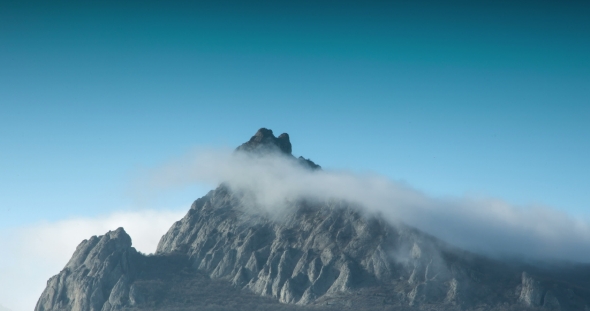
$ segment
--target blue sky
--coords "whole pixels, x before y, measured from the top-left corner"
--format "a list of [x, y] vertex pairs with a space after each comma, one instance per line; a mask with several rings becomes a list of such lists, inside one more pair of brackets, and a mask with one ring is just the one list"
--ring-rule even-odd
[[569, 249], [569, 259], [585, 261], [590, 229], [590, 18], [589, 1], [412, 1], [408, 4], [390, 1], [217, 1], [154, 1], [96, 2], [64, 1], [40, 2], [0, 1], [0, 249], [7, 250], [0, 258], [0, 304], [14, 311], [31, 310], [49, 278], [62, 268], [81, 239], [125, 225], [139, 251], [153, 252], [158, 238], [209, 188], [191, 183], [156, 194], [141, 186], [151, 172], [184, 157], [196, 148], [236, 148], [262, 127], [290, 134], [294, 154], [308, 157], [331, 172], [377, 173], [391, 180], [395, 190], [400, 181], [425, 193], [428, 204], [443, 204], [441, 209], [417, 206], [433, 214], [423, 220], [423, 227], [462, 235], [454, 241], [503, 249], [528, 243], [546, 250]]
[[163, 4], [155, 2], [82, 4], [72, 2], [32, 5], [2, 2], [0, 9], [0, 228], [81, 216], [94, 216], [125, 209], [186, 207], [206, 190], [196, 186], [138, 200], [134, 187], [143, 172], [201, 146], [236, 146], [248, 139], [260, 126], [291, 134], [294, 154], [308, 157], [327, 168], [379, 173], [436, 196], [470, 195], [500, 198], [519, 205], [542, 204], [582, 217], [590, 205], [590, 27], [588, 5], [581, 2], [554, 3], [550, 2], [449, 2], [444, 5], [423, 1], [407, 5], [396, 4], [311, 1], [291, 3], [271, 1], [240, 4], [233, 2]]

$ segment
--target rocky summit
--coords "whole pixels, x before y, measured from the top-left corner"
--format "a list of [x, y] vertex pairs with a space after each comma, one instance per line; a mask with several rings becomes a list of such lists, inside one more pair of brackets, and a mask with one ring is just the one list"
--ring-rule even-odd
[[[154, 255], [143, 255], [132, 248], [131, 239], [122, 228], [82, 241], [63, 271], [50, 279], [36, 306], [36, 311], [196, 310], [442, 310], [541, 310], [590, 311], [590, 269], [589, 265], [558, 263], [531, 263], [495, 260], [455, 248], [436, 238], [406, 225], [388, 223], [377, 215], [364, 213], [359, 207], [344, 201], [332, 200], [321, 202], [302, 199], [291, 202], [282, 215], [269, 215], [262, 209], [253, 208], [244, 197], [247, 193], [233, 191], [224, 184], [194, 202], [186, 215], [174, 224], [161, 239]], [[236, 152], [260, 153], [275, 152], [311, 169], [321, 169], [318, 165], [302, 157], [294, 158], [288, 133], [274, 137], [273, 131], [262, 128], [248, 141], [237, 148]]]

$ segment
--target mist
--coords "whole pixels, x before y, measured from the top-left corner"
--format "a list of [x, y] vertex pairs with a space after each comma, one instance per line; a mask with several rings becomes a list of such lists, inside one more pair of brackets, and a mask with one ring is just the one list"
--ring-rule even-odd
[[359, 173], [343, 170], [311, 170], [290, 157], [278, 154], [253, 155], [220, 149], [201, 149], [151, 171], [143, 181], [141, 187], [152, 192], [164, 191], [193, 184], [206, 185], [213, 188], [222, 183], [233, 189], [250, 193], [252, 205], [272, 213], [282, 213], [287, 206], [286, 202], [302, 199], [308, 199], [321, 201], [334, 199], [347, 201], [362, 207], [366, 212], [375, 214], [393, 223], [401, 222], [424, 231], [458, 247], [493, 257], [506, 257], [539, 260], [562, 260], [588, 263], [590, 256], [590, 222], [585, 219], [579, 219], [547, 206], [517, 206], [500, 199], [468, 197], [433, 197], [406, 184], [377, 174]]
[[[233, 152], [228, 149], [201, 149], [147, 172], [136, 184], [136, 192], [144, 196], [154, 195], [196, 184], [212, 189], [222, 183], [234, 190], [248, 192], [252, 207], [264, 210], [272, 215], [280, 215], [292, 206], [291, 202], [301, 199], [315, 200], [320, 202], [328, 200], [345, 200], [371, 214], [384, 218], [393, 224], [401, 222], [429, 233], [457, 247], [495, 257], [507, 257], [540, 260], [561, 260], [588, 262], [590, 257], [590, 222], [584, 219], [574, 218], [555, 209], [538, 206], [516, 206], [499, 199], [463, 197], [433, 197], [406, 184], [377, 174], [359, 173], [343, 170], [312, 170], [290, 157], [275, 154], [257, 155]], [[63, 268], [80, 242], [94, 235], [101, 235], [122, 225], [131, 237], [135, 248], [144, 253], [153, 253], [160, 237], [187, 212], [189, 201], [185, 208], [170, 210], [144, 210], [129, 212], [120, 212], [93, 218], [78, 218], [34, 224], [1, 232], [5, 239], [0, 240], [0, 246], [9, 256], [0, 256], [0, 272], [4, 277], [0, 279], [0, 304], [14, 311], [32, 310], [48, 278]]]
[[159, 210], [142, 210], [114, 213], [97, 217], [79, 217], [52, 222], [44, 222], [0, 231], [0, 247], [3, 251], [0, 262], [0, 311], [3, 307], [13, 311], [28, 311], [33, 309], [49, 278], [62, 270], [74, 252], [78, 244], [94, 235], [103, 235], [108, 231], [123, 227], [131, 237], [133, 246], [139, 251], [145, 253], [154, 253], [161, 236], [169, 229], [174, 222], [183, 216], [188, 208], [188, 206], [181, 209]]

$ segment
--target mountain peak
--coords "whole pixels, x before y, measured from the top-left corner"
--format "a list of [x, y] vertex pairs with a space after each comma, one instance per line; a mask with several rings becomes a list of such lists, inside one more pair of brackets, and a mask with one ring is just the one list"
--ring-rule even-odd
[[[457, 249], [434, 237], [401, 223], [388, 223], [379, 215], [361, 209], [363, 202], [351, 203], [335, 198], [327, 200], [308, 199], [304, 196], [295, 199], [285, 198], [285, 208], [281, 214], [265, 214], [248, 191], [235, 191], [222, 185], [194, 202], [187, 214], [173, 225], [160, 241], [155, 255], [147, 256], [137, 252], [131, 245], [131, 238], [122, 228], [82, 241], [64, 270], [50, 279], [37, 304], [35, 311], [57, 311], [192, 310], [201, 308], [231, 310], [403, 310], [424, 311], [529, 310], [590, 311], [590, 266], [563, 264], [546, 266], [492, 259]], [[273, 152], [313, 170], [321, 168], [310, 160], [292, 155], [289, 134], [274, 135], [271, 129], [262, 128], [236, 150], [261, 154]], [[273, 299], [251, 300], [260, 296]], [[271, 303], [284, 303], [275, 308]], [[297, 309], [285, 304], [298, 304]]]
[[259, 152], [264, 151], [279, 151], [285, 154], [291, 155], [292, 151], [292, 146], [290, 142], [289, 136], [286, 132], [282, 134], [277, 137], [275, 137], [272, 130], [265, 128], [260, 128], [255, 134], [255, 135], [251, 137], [249, 141], [239, 146], [236, 150], [241, 151]]

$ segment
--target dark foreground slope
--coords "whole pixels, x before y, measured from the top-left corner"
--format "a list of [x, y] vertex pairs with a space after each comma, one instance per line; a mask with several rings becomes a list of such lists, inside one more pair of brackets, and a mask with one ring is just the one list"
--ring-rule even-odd
[[[156, 255], [148, 256], [137, 253], [131, 246], [131, 238], [121, 229], [82, 242], [65, 268], [50, 280], [36, 307], [37, 311], [64, 310], [72, 311], [147, 310], [335, 310], [347, 309], [368, 310], [590, 310], [590, 268], [580, 265], [564, 265], [542, 266], [497, 261], [456, 249], [431, 236], [401, 224], [392, 225], [380, 219], [378, 215], [367, 215], [348, 203], [334, 200], [321, 202], [301, 200], [289, 203], [284, 214], [272, 216], [246, 203], [243, 193], [223, 185], [194, 202], [185, 217], [173, 225], [160, 241]], [[320, 169], [316, 164], [305, 158], [293, 158], [288, 135], [284, 134], [276, 138], [270, 130], [262, 129], [240, 148], [240, 152], [278, 152], [309, 169]]]

